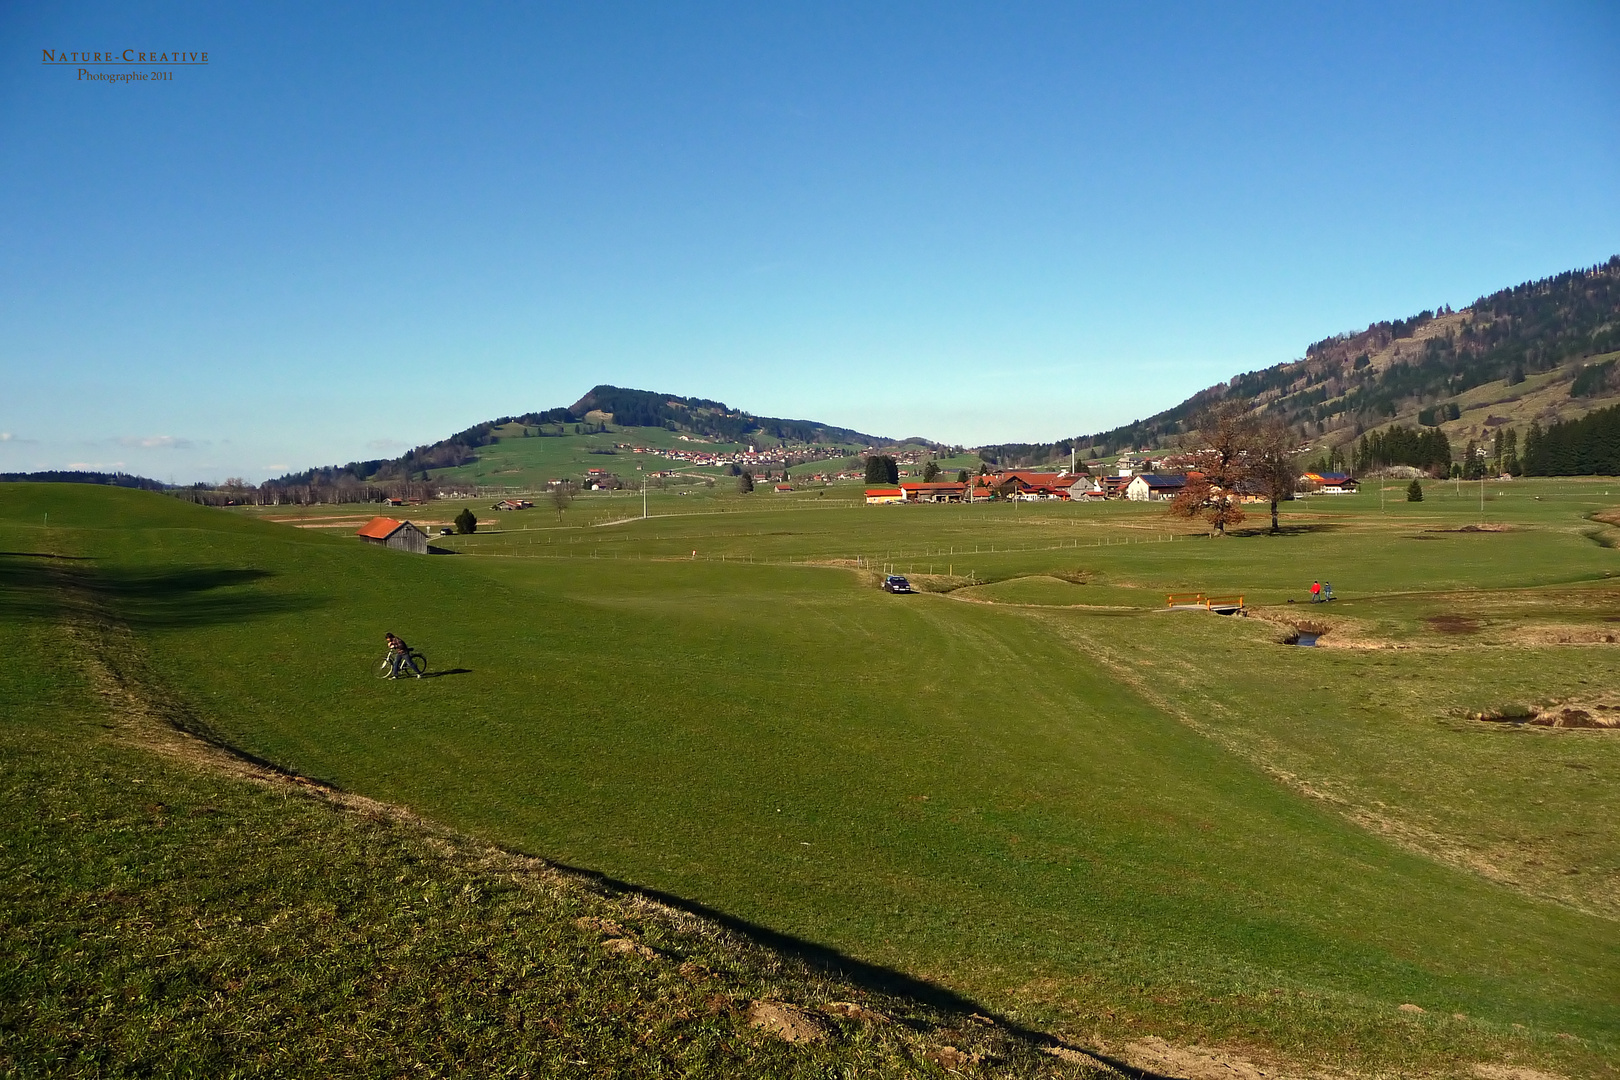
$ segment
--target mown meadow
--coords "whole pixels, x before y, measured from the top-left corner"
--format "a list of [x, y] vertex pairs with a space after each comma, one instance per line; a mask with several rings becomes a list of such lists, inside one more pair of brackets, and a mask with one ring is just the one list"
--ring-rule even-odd
[[[560, 515], [542, 506], [439, 544], [446, 554], [420, 558], [366, 546], [339, 530], [187, 505], [159, 495], [45, 484], [0, 490], [0, 549], [81, 557], [62, 571], [130, 632], [129, 647], [205, 735], [279, 768], [412, 810], [456, 830], [638, 887], [791, 950], [944, 988], [1006, 1020], [1092, 1046], [1154, 1036], [1359, 1071], [1466, 1071], [1467, 1063], [1516, 1061], [1575, 1075], [1611, 1075], [1620, 1060], [1620, 730], [1554, 730], [1471, 717], [1556, 701], [1620, 705], [1619, 530], [1591, 516], [1620, 504], [1620, 481], [1432, 485], [1421, 504], [1390, 491], [1291, 503], [1278, 537], [1253, 518], [1238, 535], [1216, 539], [1150, 505], [861, 506], [857, 491], [652, 493], [644, 520], [639, 499], [582, 497]], [[426, 652], [436, 678], [386, 683], [372, 676], [388, 629]], [[1244, 594], [1250, 618], [1164, 610], [1167, 593]], [[915, 575], [920, 594], [892, 597], [874, 587], [885, 569]], [[8, 556], [10, 610], [42, 603], [20, 588], [27, 560]], [[1327, 632], [1314, 650], [1282, 644], [1299, 623]], [[1340, 600], [1305, 604], [1312, 579], [1330, 580]]]

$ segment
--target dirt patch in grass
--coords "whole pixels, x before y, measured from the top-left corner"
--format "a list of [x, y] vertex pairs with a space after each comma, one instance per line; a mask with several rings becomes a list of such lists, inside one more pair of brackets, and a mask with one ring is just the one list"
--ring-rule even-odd
[[1598, 626], [1571, 624], [1545, 624], [1515, 628], [1510, 636], [1511, 643], [1524, 646], [1620, 644], [1620, 630]]
[[[1257, 1063], [1223, 1050], [1206, 1048], [1194, 1045], [1178, 1046], [1156, 1036], [1128, 1043], [1119, 1056], [1128, 1064], [1149, 1074], [1191, 1080], [1278, 1080], [1292, 1074], [1270, 1063]], [[1318, 1070], [1309, 1074], [1318, 1080], [1329, 1080], [1341, 1074]]]
[[1474, 720], [1552, 728], [1574, 728], [1608, 730], [1620, 730], [1620, 701], [1602, 700], [1567, 700], [1537, 705], [1508, 704], [1492, 709], [1469, 713], [1469, 718]]
[[827, 1031], [823, 1023], [807, 1010], [786, 1002], [761, 1000], [754, 1002], [749, 1009], [748, 1018], [751, 1025], [786, 1042], [821, 1042], [827, 1037]]
[[1433, 632], [1449, 634], [1477, 634], [1481, 629], [1481, 624], [1478, 619], [1452, 614], [1443, 614], [1425, 617], [1423, 621]]
[[1608, 707], [1595, 705], [1591, 710], [1567, 706], [1541, 713], [1529, 721], [1531, 725], [1564, 728], [1620, 729], [1620, 712], [1610, 711], [1599, 711]]
[[1425, 530], [1429, 533], [1502, 533], [1514, 531], [1513, 527], [1505, 524], [1495, 523], [1480, 523], [1478, 524], [1470, 524], [1454, 528], [1438, 528]]
[[1483, 1080], [1565, 1080], [1560, 1075], [1522, 1066], [1481, 1063], [1472, 1066], [1472, 1073]]

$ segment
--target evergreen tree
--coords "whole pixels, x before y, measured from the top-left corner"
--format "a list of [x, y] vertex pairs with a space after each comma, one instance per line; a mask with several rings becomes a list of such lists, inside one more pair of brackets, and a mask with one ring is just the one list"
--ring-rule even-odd
[[752, 476], [746, 469], [739, 473], [736, 483], [737, 490], [739, 494], [746, 494], [751, 493], [754, 489], [754, 482]]
[[1521, 466], [1525, 475], [1620, 475], [1620, 405], [1592, 412], [1576, 421], [1552, 423], [1544, 432], [1534, 421], [1527, 432], [1521, 457]]
[[464, 507], [456, 516], [453, 521], [454, 528], [458, 534], [471, 534], [475, 532], [478, 524], [477, 518], [470, 509]]
[[895, 458], [889, 455], [874, 455], [865, 458], [865, 482], [869, 484], [895, 484], [899, 481], [898, 464]]
[[1406, 491], [1406, 501], [1411, 502], [1422, 502], [1424, 497], [1422, 486], [1418, 480], [1413, 479]]

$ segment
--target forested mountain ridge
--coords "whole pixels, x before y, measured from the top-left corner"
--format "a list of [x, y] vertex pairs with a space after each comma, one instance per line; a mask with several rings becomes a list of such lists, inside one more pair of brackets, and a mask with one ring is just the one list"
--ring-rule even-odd
[[1344, 451], [1363, 434], [1394, 423], [1440, 428], [1458, 448], [1471, 438], [1482, 443], [1506, 426], [1575, 419], [1620, 398], [1620, 255], [1605, 263], [1500, 290], [1459, 311], [1441, 307], [1311, 343], [1303, 358], [1244, 374], [1200, 392], [1164, 412], [1112, 430], [1050, 444], [1012, 445], [985, 448], [987, 455], [1020, 464], [1065, 457], [1073, 446], [1084, 456], [1108, 456], [1121, 450], [1172, 444], [1208, 406], [1231, 399], [1256, 402], [1257, 410], [1283, 419], [1322, 452]]

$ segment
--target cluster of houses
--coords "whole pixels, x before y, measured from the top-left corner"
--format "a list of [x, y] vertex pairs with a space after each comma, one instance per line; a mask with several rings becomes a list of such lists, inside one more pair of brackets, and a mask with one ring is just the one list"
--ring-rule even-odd
[[[969, 482], [901, 482], [895, 486], [866, 489], [865, 500], [868, 505], [911, 503], [954, 503], [982, 501], [999, 498], [1017, 501], [1087, 501], [1113, 498], [1144, 502], [1173, 500], [1185, 487], [1191, 474], [1185, 473], [1146, 473], [1131, 475], [1128, 469], [1100, 477], [1070, 472], [1057, 473], [1011, 470], [971, 478]], [[1356, 491], [1357, 482], [1347, 474], [1307, 472], [1299, 478], [1299, 491], [1320, 494], [1347, 494]], [[1265, 501], [1267, 497], [1258, 491], [1240, 491], [1243, 501]]]
[[1088, 474], [1063, 472], [1049, 473], [1019, 470], [1011, 470], [969, 478], [968, 482], [947, 482], [903, 481], [892, 487], [866, 489], [866, 503], [873, 505], [896, 503], [954, 503], [982, 501], [998, 498], [1026, 501], [1093, 499], [1107, 497], [1097, 480]]
[[[846, 457], [847, 451], [834, 447], [812, 445], [769, 447], [762, 449], [752, 444], [739, 451], [721, 451], [709, 449], [659, 448], [620, 443], [614, 447], [639, 455], [662, 457], [689, 467], [725, 467], [734, 465], [755, 475], [781, 470], [802, 462]], [[695, 436], [677, 435], [677, 440], [702, 444], [706, 441]]]

